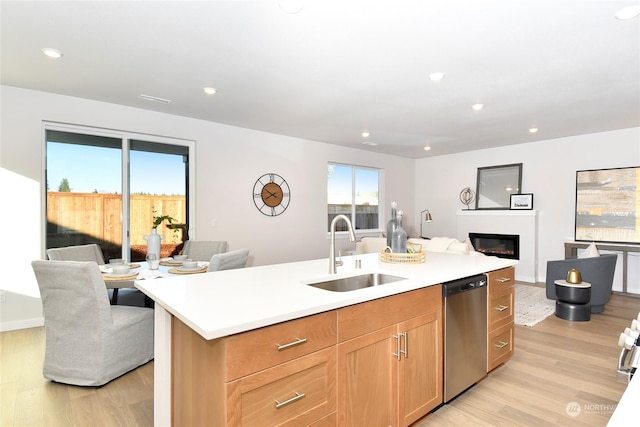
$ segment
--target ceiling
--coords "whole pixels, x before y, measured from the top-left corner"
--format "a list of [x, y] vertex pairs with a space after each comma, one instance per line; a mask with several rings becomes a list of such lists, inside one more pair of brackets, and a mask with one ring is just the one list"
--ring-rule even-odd
[[[67, 1], [1, 1], [1, 84], [107, 102], [410, 158], [418, 158], [640, 126], [640, 18], [621, 20], [613, 18], [616, 11], [639, 1], [579, 0], [306, 0], [299, 14], [285, 14], [276, 1]], [[58, 48], [65, 56], [56, 60], [43, 56], [41, 48]], [[140, 94], [171, 100], [168, 104], [141, 100]], [[432, 72], [445, 72], [445, 78], [436, 84], [427, 77]], [[218, 89], [214, 96], [202, 93], [205, 85]], [[485, 104], [479, 112], [470, 108], [475, 103]], [[371, 133], [367, 139], [360, 135], [365, 130]]]

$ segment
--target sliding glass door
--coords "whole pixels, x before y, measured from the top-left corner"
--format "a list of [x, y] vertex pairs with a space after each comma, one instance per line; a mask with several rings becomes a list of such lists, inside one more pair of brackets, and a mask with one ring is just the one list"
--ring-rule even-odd
[[161, 242], [161, 256], [169, 256], [180, 251], [187, 237], [188, 223], [188, 207], [187, 203], [189, 159], [188, 147], [137, 140], [130, 140], [129, 176], [130, 200], [129, 210], [130, 226], [130, 243], [132, 260], [144, 260], [146, 248], [144, 236], [149, 233], [155, 217], [167, 216], [172, 218], [172, 222], [165, 221], [156, 229], [164, 238]]
[[46, 194], [46, 248], [96, 243], [101, 247], [106, 260], [121, 257], [134, 261], [144, 261], [146, 249], [144, 237], [152, 228], [155, 216], [169, 216], [175, 220], [169, 229], [166, 220], [157, 230], [165, 236], [162, 251], [164, 256], [180, 249], [183, 239], [186, 239], [189, 221], [189, 157], [193, 142], [82, 128], [67, 128], [62, 125], [45, 126], [46, 159], [45, 164]]

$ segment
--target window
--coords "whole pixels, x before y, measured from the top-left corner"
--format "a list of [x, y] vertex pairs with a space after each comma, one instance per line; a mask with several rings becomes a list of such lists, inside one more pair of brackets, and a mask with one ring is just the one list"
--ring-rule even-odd
[[194, 142], [60, 125], [45, 124], [46, 236], [45, 248], [49, 248], [96, 243], [100, 245], [106, 260], [113, 258], [124, 258], [134, 261], [144, 261], [147, 243], [143, 237], [150, 232], [154, 216], [170, 215], [179, 223], [169, 230], [165, 221], [157, 231], [164, 235], [162, 255], [166, 256], [179, 248], [186, 237], [189, 221], [189, 155]]
[[[337, 215], [343, 214], [350, 218], [355, 230], [380, 230], [379, 199], [380, 173], [377, 169], [331, 163], [328, 166], [328, 182], [327, 186], [328, 202], [328, 231], [331, 222]], [[342, 221], [336, 224], [336, 231], [347, 231], [346, 224]]]

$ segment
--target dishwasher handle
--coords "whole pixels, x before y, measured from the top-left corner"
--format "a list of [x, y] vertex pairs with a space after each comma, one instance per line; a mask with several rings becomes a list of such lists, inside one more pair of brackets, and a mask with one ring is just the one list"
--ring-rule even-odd
[[487, 281], [486, 276], [482, 275], [478, 275], [470, 277], [449, 282], [443, 284], [443, 297], [445, 298], [450, 297], [454, 295], [473, 290], [479, 288], [487, 286]]

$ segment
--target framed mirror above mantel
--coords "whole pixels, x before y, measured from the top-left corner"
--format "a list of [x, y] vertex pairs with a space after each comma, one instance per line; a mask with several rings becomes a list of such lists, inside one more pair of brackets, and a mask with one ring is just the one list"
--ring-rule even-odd
[[515, 164], [511, 164], [477, 168], [477, 174], [476, 197], [476, 210], [506, 210], [510, 209], [511, 203], [511, 194], [521, 194], [522, 182], [522, 162]]

